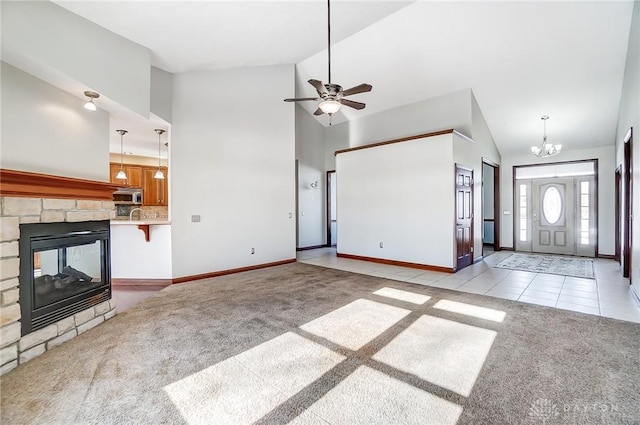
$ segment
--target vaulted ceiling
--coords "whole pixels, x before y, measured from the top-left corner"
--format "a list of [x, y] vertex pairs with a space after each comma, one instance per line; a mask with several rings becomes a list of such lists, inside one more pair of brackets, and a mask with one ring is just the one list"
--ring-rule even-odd
[[[566, 150], [608, 145], [614, 142], [633, 5], [633, 1], [497, 1], [351, 1], [333, 0], [331, 4], [332, 18], [332, 80], [346, 88], [365, 82], [373, 85], [373, 91], [350, 98], [367, 103], [366, 109], [359, 111], [343, 108], [333, 119], [334, 124], [464, 89], [472, 89], [500, 151], [504, 154], [524, 153], [542, 138], [542, 115], [550, 115], [547, 126], [550, 142], [563, 143]], [[315, 90], [305, 82], [311, 78], [327, 81], [326, 20], [326, 1], [273, 1], [56, 1], [60, 6], [150, 49], [153, 65], [170, 72], [293, 63], [297, 65], [299, 96], [315, 96]], [[317, 106], [312, 102], [304, 105], [311, 114]], [[325, 117], [318, 117], [323, 126], [328, 123]]]

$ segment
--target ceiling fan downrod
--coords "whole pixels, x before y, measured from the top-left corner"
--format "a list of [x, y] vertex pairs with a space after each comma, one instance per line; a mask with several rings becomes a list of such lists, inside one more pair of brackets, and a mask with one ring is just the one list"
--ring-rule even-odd
[[327, 0], [327, 24], [328, 32], [327, 30], [328, 48], [328, 84], [331, 84], [331, 27], [330, 20], [331, 22], [330, 4], [330, 0]]

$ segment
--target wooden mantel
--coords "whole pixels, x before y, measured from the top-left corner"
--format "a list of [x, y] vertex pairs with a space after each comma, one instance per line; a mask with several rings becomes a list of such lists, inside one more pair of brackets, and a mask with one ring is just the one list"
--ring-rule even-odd
[[112, 183], [43, 174], [5, 169], [0, 169], [0, 196], [6, 196], [40, 198], [67, 199], [98, 200], [113, 200], [113, 193], [119, 186]]

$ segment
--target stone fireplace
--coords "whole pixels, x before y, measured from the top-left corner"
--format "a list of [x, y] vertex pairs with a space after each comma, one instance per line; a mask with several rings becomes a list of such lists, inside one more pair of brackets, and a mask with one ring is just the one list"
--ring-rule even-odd
[[[0, 375], [109, 319], [116, 314], [115, 304], [111, 298], [110, 267], [108, 260], [109, 220], [115, 217], [115, 206], [110, 198], [115, 186], [107, 183], [0, 169]], [[29, 290], [34, 299], [22, 299]]]

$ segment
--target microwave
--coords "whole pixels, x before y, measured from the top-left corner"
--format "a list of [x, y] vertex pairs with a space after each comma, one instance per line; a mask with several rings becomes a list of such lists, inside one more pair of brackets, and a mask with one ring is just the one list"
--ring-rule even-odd
[[142, 189], [136, 188], [122, 188], [117, 190], [113, 194], [113, 200], [115, 205], [141, 205], [143, 201], [143, 194]]

